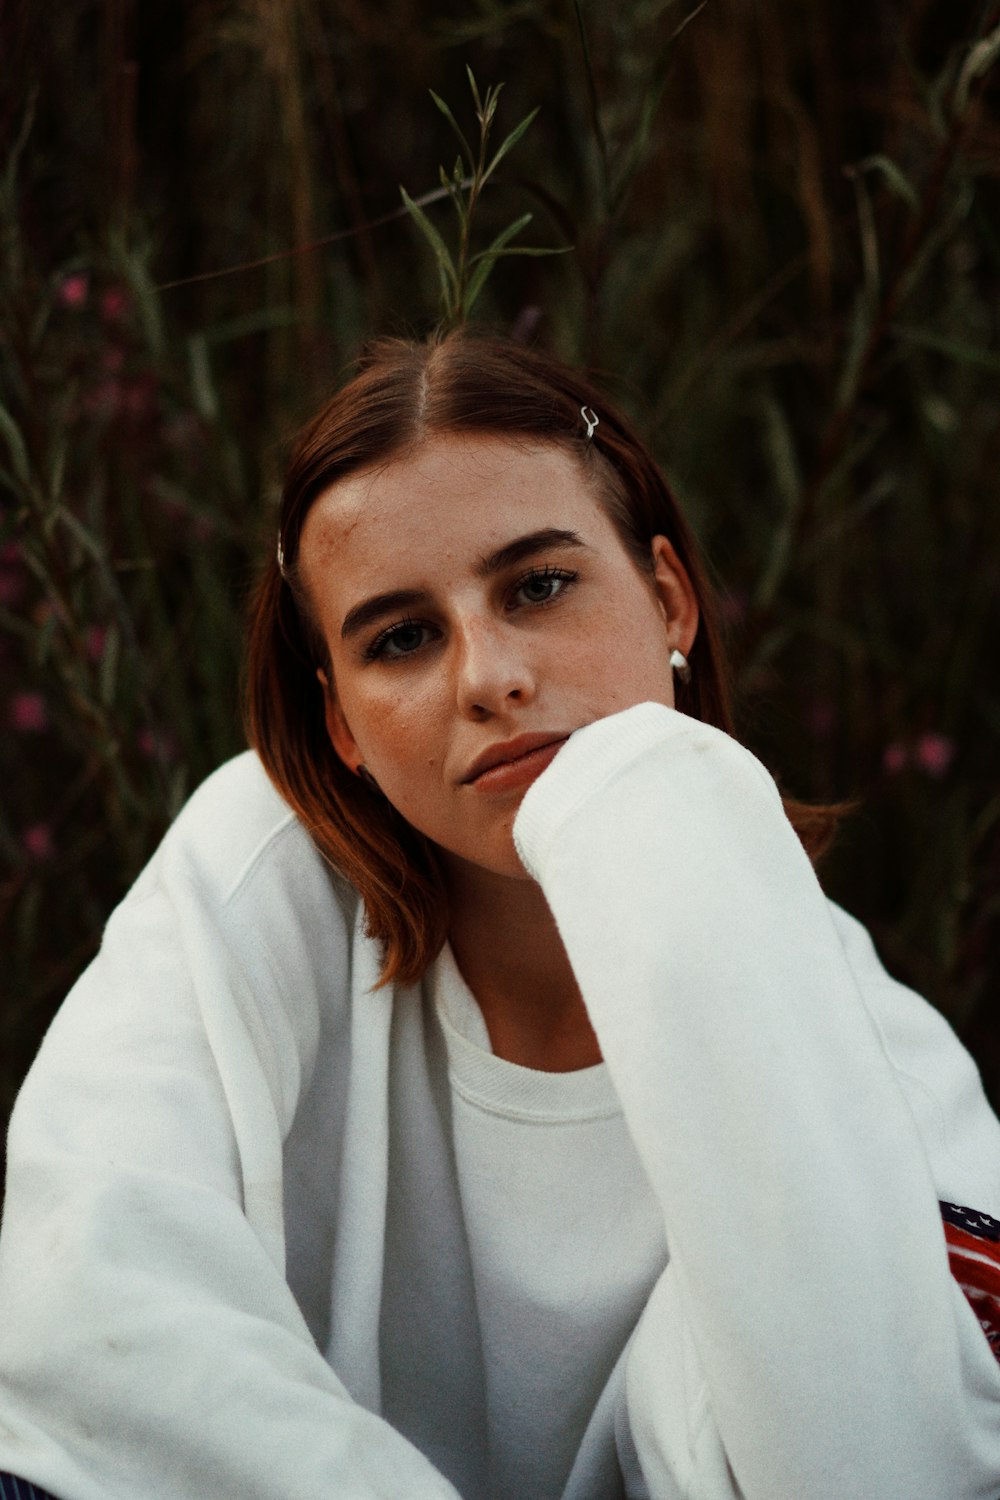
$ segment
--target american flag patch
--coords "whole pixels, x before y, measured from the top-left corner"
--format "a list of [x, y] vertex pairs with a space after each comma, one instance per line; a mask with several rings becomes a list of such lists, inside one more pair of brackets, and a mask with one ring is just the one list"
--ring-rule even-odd
[[1000, 1361], [1000, 1222], [984, 1213], [942, 1200], [940, 1204], [951, 1271], [968, 1300], [996, 1357]]

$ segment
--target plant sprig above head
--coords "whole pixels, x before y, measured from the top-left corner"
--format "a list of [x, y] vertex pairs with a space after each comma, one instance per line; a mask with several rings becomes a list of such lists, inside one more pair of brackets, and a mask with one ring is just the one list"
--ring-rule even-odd
[[533, 220], [530, 213], [523, 214], [502, 230], [485, 250], [471, 253], [472, 225], [482, 190], [500, 163], [523, 136], [539, 111], [537, 107], [521, 120], [501, 143], [491, 158], [488, 148], [502, 84], [491, 86], [481, 95], [471, 68], [466, 68], [479, 128], [478, 148], [474, 150], [447, 103], [432, 90], [430, 95], [458, 138], [461, 152], [450, 172], [440, 166], [440, 179], [454, 207], [458, 221], [458, 246], [454, 255], [423, 209], [401, 186], [400, 190], [405, 206], [433, 252], [439, 276], [442, 323], [449, 328], [467, 319], [497, 260], [505, 256], [519, 255], [538, 256], [564, 253], [569, 247], [542, 247], [510, 244], [513, 239]]

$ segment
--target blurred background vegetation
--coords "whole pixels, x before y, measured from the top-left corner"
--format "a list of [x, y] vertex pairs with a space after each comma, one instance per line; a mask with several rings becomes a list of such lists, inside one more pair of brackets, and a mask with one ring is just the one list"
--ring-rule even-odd
[[539, 114], [482, 191], [471, 231], [479, 250], [529, 212], [517, 240], [567, 254], [501, 259], [473, 314], [590, 366], [648, 432], [722, 579], [745, 737], [797, 796], [860, 800], [825, 868], [828, 890], [870, 925], [889, 967], [940, 1006], [976, 1055], [993, 1098], [1000, 1101], [1000, 792], [996, 772], [1000, 742], [1000, 401], [1000, 128], [997, 76], [1000, 6], [943, 0], [643, 0], [478, 0], [429, 6], [417, 0], [63, 0], [55, 7], [9, 4], [3, 13], [0, 210], [0, 984], [0, 1111], [5, 1112], [55, 1006], [96, 947], [103, 922], [189, 791], [242, 743], [238, 699], [242, 607], [261, 546], [271, 546], [284, 445], [374, 331], [425, 332], [438, 316], [438, 272], [425, 238], [400, 202], [403, 184], [453, 247], [454, 214], [438, 172], [455, 161], [455, 135], [427, 92], [432, 88], [475, 136], [467, 64], [483, 86], [501, 83], [496, 143], [539, 105]]

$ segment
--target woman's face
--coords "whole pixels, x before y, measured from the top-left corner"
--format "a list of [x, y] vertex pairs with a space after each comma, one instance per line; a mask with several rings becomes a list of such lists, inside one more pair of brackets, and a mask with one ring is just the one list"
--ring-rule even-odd
[[690, 650], [697, 627], [697, 608], [688, 578], [666, 538], [652, 541], [655, 575], [641, 574], [573, 456], [557, 445], [482, 435], [447, 434], [432, 437], [404, 457], [336, 483], [320, 496], [307, 517], [300, 544], [301, 573], [329, 651], [333, 674], [327, 693], [327, 724], [336, 753], [352, 771], [365, 764], [393, 806], [441, 849], [451, 875], [466, 863], [505, 876], [527, 879], [512, 842], [512, 826], [523, 794], [574, 730], [644, 700], [674, 705], [669, 649]]

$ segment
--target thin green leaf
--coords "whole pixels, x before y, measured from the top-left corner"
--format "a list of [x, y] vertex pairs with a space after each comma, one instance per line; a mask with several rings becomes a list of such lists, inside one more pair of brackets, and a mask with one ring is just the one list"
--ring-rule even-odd
[[781, 503], [781, 514], [772, 534], [767, 557], [754, 591], [754, 603], [759, 608], [765, 608], [772, 603], [792, 561], [792, 545], [795, 529], [795, 519], [801, 504], [802, 494], [801, 473], [792, 433], [786, 413], [779, 403], [769, 395], [763, 400], [764, 436], [775, 492]]
[[900, 281], [897, 303], [901, 308], [906, 303], [931, 269], [939, 264], [938, 258], [967, 218], [975, 200], [975, 191], [971, 182], [958, 180], [950, 202], [945, 202], [934, 225], [929, 229], [917, 255]]
[[482, 183], [486, 182], [509, 151], [519, 142], [538, 114], [540, 107], [536, 107], [515, 127], [502, 143], [483, 174]]
[[490, 252], [482, 252], [476, 258], [477, 264], [463, 296], [462, 305], [463, 314], [468, 315], [497, 260], [508, 257], [519, 256], [537, 257], [567, 253], [574, 247], [547, 247], [514, 246]]
[[862, 258], [864, 294], [867, 303], [868, 315], [871, 319], [879, 300], [881, 278], [877, 231], [868, 187], [863, 173], [853, 165], [843, 167], [844, 174], [851, 182], [854, 190], [857, 209], [859, 234]]
[[435, 256], [443, 294], [453, 296], [457, 290], [458, 282], [457, 273], [450, 253], [442, 237], [419, 206], [401, 185], [400, 191], [407, 210], [432, 249]]
[[476, 81], [470, 65], [466, 65], [466, 71], [467, 77], [473, 98], [477, 116], [482, 122], [483, 114], [483, 106]]
[[572, 246], [550, 247], [527, 246], [513, 246], [494, 252], [492, 259], [518, 256], [539, 257], [559, 255], [569, 253], [576, 247]]
[[667, 41], [666, 46], [669, 47], [676, 41], [691, 22], [698, 16], [708, 3], [708, 0], [700, 0], [700, 3], [695, 6], [679, 23]]
[[73, 535], [85, 553], [96, 562], [102, 573], [108, 571], [108, 558], [101, 544], [89, 529], [65, 505], [59, 504], [53, 507], [50, 517], [52, 525], [61, 524]]
[[529, 212], [519, 217], [498, 234], [489, 247], [471, 257], [469, 261], [470, 266], [474, 265], [485, 257], [494, 255], [532, 221], [533, 215]]
[[22, 155], [33, 128], [39, 91], [39, 87], [36, 83], [32, 88], [16, 135], [8, 151], [2, 179], [5, 191], [13, 199]]
[[875, 153], [864, 158], [856, 164], [856, 171], [877, 171], [884, 177], [888, 185], [910, 208], [915, 210], [919, 204], [918, 194], [900, 167], [887, 156], [881, 153]]
[[482, 143], [485, 147], [486, 138], [491, 128], [498, 106], [500, 93], [504, 85], [502, 83], [489, 87], [485, 98], [482, 121]]
[[468, 180], [462, 174], [462, 165], [460, 157], [456, 162], [454, 172], [449, 176], [443, 166], [439, 166], [439, 174], [442, 184], [446, 190], [458, 216], [460, 226], [464, 228], [467, 221], [468, 213], [465, 196], [467, 190]]
[[897, 325], [892, 330], [896, 336], [909, 343], [949, 357], [960, 364], [982, 369], [995, 373], [1000, 373], [1000, 352], [988, 349], [927, 330]]
[[556, 247], [513, 246], [491, 252], [483, 252], [475, 258], [478, 263], [470, 280], [462, 301], [463, 310], [467, 315], [498, 258], [499, 259], [516, 256], [539, 257], [569, 253], [574, 246]]
[[100, 668], [99, 683], [99, 694], [101, 703], [106, 707], [110, 707], [114, 699], [120, 658], [120, 633], [116, 625], [111, 625], [106, 634]]
[[188, 352], [192, 394], [196, 411], [206, 422], [216, 423], [219, 413], [219, 405], [212, 378], [211, 367], [206, 340], [202, 334], [195, 334], [188, 340]]
[[137, 254], [127, 253], [125, 257], [125, 273], [133, 293], [136, 308], [149, 352], [158, 359], [163, 353], [165, 345], [160, 303], [156, 287], [150, 278], [146, 261]]
[[489, 276], [495, 262], [504, 252], [504, 248], [512, 238], [530, 223], [533, 216], [529, 213], [525, 213], [498, 234], [488, 249], [473, 256], [469, 262], [469, 267], [475, 267], [463, 294], [462, 303], [463, 316], [468, 316]]
[[926, 102], [928, 117], [934, 134], [938, 141], [944, 141], [948, 134], [948, 122], [946, 118], [949, 108], [954, 109], [955, 96], [953, 83], [955, 75], [953, 60], [949, 59], [945, 66], [933, 80], [927, 92]]
[[496, 257], [481, 258], [466, 286], [462, 299], [461, 309], [463, 317], [468, 317], [486, 282], [492, 270]]
[[580, 0], [574, 0], [574, 8], [584, 65], [591, 122], [595, 140], [597, 144], [601, 166], [605, 203], [611, 208], [610, 159], [608, 145], [601, 120], [599, 99], [586, 28], [581, 7]]
[[0, 433], [5, 439], [10, 456], [14, 474], [25, 487], [30, 484], [30, 466], [27, 449], [20, 430], [6, 407], [0, 403]]
[[[614, 175], [615, 181], [611, 183], [611, 173], [609, 169], [610, 212], [615, 215], [620, 212], [639, 165], [646, 153], [654, 121], [665, 89], [667, 77], [671, 66], [674, 46], [682, 34], [707, 5], [708, 0], [701, 0], [682, 19], [658, 51], [656, 64], [651, 73], [651, 82], [643, 99], [637, 126], [632, 132], [629, 146]], [[653, 7], [655, 16], [666, 7]]]
[[44, 620], [35, 637], [34, 645], [36, 662], [39, 667], [45, 667], [60, 623], [58, 613], [53, 612]]
[[466, 137], [448, 104], [433, 90], [429, 90], [432, 99], [437, 107], [446, 119], [457, 137], [464, 153], [469, 171], [474, 169], [475, 159], [472, 150]]
[[613, 211], [617, 212], [623, 205], [627, 191], [647, 150], [653, 122], [664, 88], [662, 81], [656, 88], [648, 92], [643, 100], [638, 124], [633, 132], [629, 146], [617, 172], [612, 194]]
[[59, 427], [52, 440], [52, 449], [50, 461], [49, 496], [51, 500], [56, 501], [62, 492], [67, 458], [66, 425]]
[[1000, 54], [1000, 25], [990, 33], [981, 39], [972, 47], [959, 75], [954, 94], [954, 114], [959, 119], [968, 109], [969, 95], [973, 83], [993, 66]]

